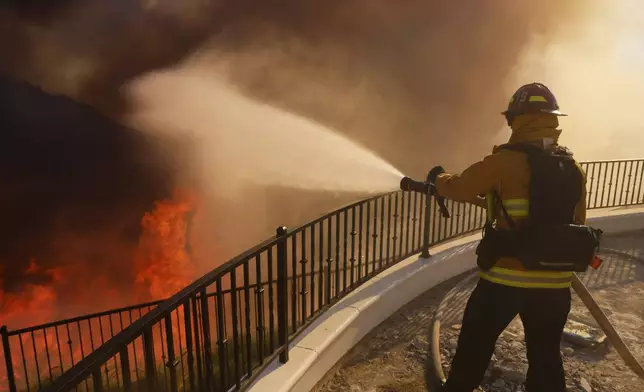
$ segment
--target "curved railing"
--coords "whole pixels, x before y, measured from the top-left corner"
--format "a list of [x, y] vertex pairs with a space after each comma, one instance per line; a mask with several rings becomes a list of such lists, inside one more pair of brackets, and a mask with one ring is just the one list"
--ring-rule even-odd
[[[441, 218], [432, 197], [416, 193], [394, 192], [351, 204], [294, 230], [279, 227], [274, 237], [225, 263], [166, 300], [16, 331], [1, 329], [9, 392], [33, 390], [66, 391], [73, 389], [103, 391], [143, 389], [148, 391], [217, 390], [244, 389], [258, 372], [276, 357], [282, 362], [288, 361], [288, 343], [319, 315], [348, 293], [385, 269], [421, 251], [428, 257], [430, 246], [479, 230], [485, 221], [485, 211], [473, 205], [447, 201], [452, 218]], [[644, 204], [644, 159], [582, 163], [588, 177], [588, 208], [600, 208]], [[73, 345], [82, 346], [84, 337], [80, 327], [85, 321], [90, 337], [100, 335], [102, 344], [89, 353], [74, 354]], [[25, 338], [34, 340], [37, 333], [55, 343], [42, 354], [25, 352]], [[78, 337], [72, 337], [68, 328], [76, 323]], [[131, 315], [124, 325], [122, 320], [125, 313]], [[92, 349], [99, 340], [92, 337]], [[139, 315], [132, 319], [132, 310]]]

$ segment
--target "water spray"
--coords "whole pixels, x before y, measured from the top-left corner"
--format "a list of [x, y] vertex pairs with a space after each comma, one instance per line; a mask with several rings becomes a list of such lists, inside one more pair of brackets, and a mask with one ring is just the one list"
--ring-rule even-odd
[[430, 183], [425, 181], [417, 181], [405, 176], [401, 179], [400, 184], [400, 189], [404, 191], [411, 191], [425, 194], [429, 196], [433, 195], [435, 198], [440, 210], [441, 215], [445, 218], [450, 218], [450, 213], [446, 206], [445, 201], [445, 197], [438, 196], [436, 193], [436, 189], [435, 184]]

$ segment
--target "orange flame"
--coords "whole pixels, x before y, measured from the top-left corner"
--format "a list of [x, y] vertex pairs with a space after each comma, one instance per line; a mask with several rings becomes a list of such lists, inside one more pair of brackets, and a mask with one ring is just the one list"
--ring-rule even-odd
[[[60, 271], [53, 269], [43, 269], [38, 265], [36, 260], [32, 259], [28, 267], [25, 272], [25, 275], [30, 276], [38, 275], [50, 277], [52, 282], [48, 286], [37, 284], [26, 284], [21, 293], [6, 293], [0, 289], [0, 325], [14, 324], [22, 324], [26, 323], [35, 324], [43, 323], [49, 320], [54, 316], [55, 312], [56, 297], [55, 284], [61, 280]], [[2, 269], [0, 266], [0, 287], [4, 287], [4, 278]]]
[[195, 271], [187, 251], [188, 213], [193, 210], [194, 198], [179, 195], [180, 201], [162, 201], [155, 204], [154, 210], [150, 213], [146, 213], [142, 220], [143, 232], [134, 261], [136, 272], [136, 283], [147, 288], [150, 297], [154, 299], [165, 298], [182, 289], [192, 281]]
[[[195, 198], [191, 193], [177, 191], [173, 199], [156, 202], [152, 210], [145, 213], [141, 221], [142, 231], [133, 260], [134, 271], [129, 295], [114, 295], [116, 290], [123, 291], [123, 287], [116, 288], [104, 277], [97, 277], [91, 281], [86, 281], [86, 274], [81, 273], [88, 267], [80, 263], [74, 263], [64, 268], [44, 268], [33, 258], [25, 271], [25, 276], [44, 277], [47, 284], [25, 284], [20, 293], [4, 292], [4, 274], [0, 264], [0, 325], [7, 325], [13, 328], [45, 323], [61, 316], [59, 310], [62, 305], [59, 295], [64, 286], [77, 285], [84, 287], [91, 285], [94, 295], [118, 299], [117, 301], [110, 300], [110, 306], [116, 307], [128, 304], [118, 303], [124, 299], [130, 303], [167, 298], [186, 286], [195, 278], [196, 270], [187, 248], [191, 215], [195, 209]], [[53, 338], [54, 331], [42, 331], [24, 344], [34, 347], [33, 353], [26, 352], [27, 362], [32, 363], [37, 357], [42, 364], [47, 353], [56, 353], [59, 349]], [[79, 339], [83, 341], [86, 348], [82, 356], [86, 356], [95, 346], [89, 344], [88, 340], [98, 340], [97, 336], [87, 336], [79, 331]], [[13, 355], [14, 369], [18, 383], [23, 379], [20, 355]], [[7, 375], [4, 366], [0, 366], [0, 391], [6, 390]], [[39, 368], [44, 380], [50, 378], [49, 369]], [[96, 326], [93, 331], [104, 329], [105, 336], [109, 336], [105, 326]], [[77, 361], [81, 356], [76, 346], [73, 355]], [[66, 303], [63, 305], [85, 305]], [[27, 373], [36, 372], [34, 368]], [[85, 298], [79, 295], [79, 300]]]

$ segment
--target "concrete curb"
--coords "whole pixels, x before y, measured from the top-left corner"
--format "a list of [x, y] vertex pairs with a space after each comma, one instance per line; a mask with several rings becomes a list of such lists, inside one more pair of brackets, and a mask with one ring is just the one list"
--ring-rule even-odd
[[[413, 256], [388, 269], [364, 284], [324, 313], [295, 340], [290, 345], [290, 360], [285, 364], [280, 364], [278, 360], [273, 361], [260, 375], [249, 389], [253, 392], [309, 392], [324, 375], [356, 344], [369, 332], [403, 306], [426, 291], [452, 277], [465, 272], [475, 267], [475, 250], [481, 235], [476, 234], [432, 248], [432, 257], [428, 259]], [[603, 230], [607, 234], [644, 229], [644, 207], [607, 209], [589, 218], [590, 224]]]

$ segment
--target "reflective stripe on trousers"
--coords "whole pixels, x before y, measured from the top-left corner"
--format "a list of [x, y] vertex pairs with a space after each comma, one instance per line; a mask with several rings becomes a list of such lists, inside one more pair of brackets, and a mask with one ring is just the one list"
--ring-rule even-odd
[[508, 269], [497, 267], [492, 267], [489, 271], [480, 271], [480, 277], [491, 282], [513, 287], [526, 288], [567, 288], [571, 286], [573, 272], [543, 271], [523, 271]]

